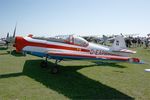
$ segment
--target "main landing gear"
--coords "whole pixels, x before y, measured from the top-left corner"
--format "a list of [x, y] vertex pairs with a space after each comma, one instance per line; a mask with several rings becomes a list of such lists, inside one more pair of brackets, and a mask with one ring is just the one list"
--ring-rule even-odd
[[48, 66], [47, 56], [44, 62], [43, 60], [40, 65], [41, 67], [42, 68], [47, 68]]
[[[51, 66], [51, 73], [54, 74], [58, 73], [59, 72], [59, 68], [57, 64], [58, 64], [58, 62], [62, 61], [57, 59], [56, 58], [55, 65], [53, 66]], [[42, 69], [43, 68], [47, 68], [48, 66], [47, 56], [44, 62], [43, 60], [40, 65]]]

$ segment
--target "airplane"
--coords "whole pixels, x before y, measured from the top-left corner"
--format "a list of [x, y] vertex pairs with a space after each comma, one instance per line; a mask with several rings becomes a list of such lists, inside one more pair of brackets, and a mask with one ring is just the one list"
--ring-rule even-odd
[[2, 40], [4, 39], [0, 39], [0, 46], [6, 45], [6, 42], [4, 41]]
[[111, 44], [114, 40], [114, 37], [109, 37], [105, 35], [101, 36], [103, 37], [97, 36], [82, 36], [83, 38], [90, 42], [94, 42], [99, 44], [106, 45], [107, 42], [111, 42]]
[[107, 42], [113, 43], [115, 39], [115, 36], [111, 36], [109, 37], [105, 35], [103, 35], [103, 37], [101, 39], [101, 44], [106, 45]]
[[45, 58], [45, 60], [41, 62], [40, 66], [44, 68], [46, 68], [48, 65], [48, 59], [55, 59], [55, 66], [52, 66], [51, 69], [51, 73], [53, 73], [54, 74], [59, 72], [59, 69], [57, 65], [60, 61], [67, 59], [80, 60], [88, 60], [107, 61], [127, 62], [132, 63], [142, 63], [142, 62], [139, 58], [135, 58], [129, 57], [129, 54], [133, 54], [137, 52], [136, 51], [128, 50], [126, 47], [125, 42], [122, 36], [118, 36], [116, 37], [114, 42], [111, 47], [101, 45], [89, 42], [83, 38], [75, 35], [68, 35], [53, 37], [47, 38], [43, 38], [35, 37], [31, 34], [25, 37], [19, 36], [15, 36], [16, 32], [16, 28], [15, 28], [13, 36], [13, 41], [16, 52], [20, 52], [24, 54], [24, 55], [29, 54], [40, 57]]
[[9, 34], [8, 32], [6, 38], [1, 38], [0, 41], [0, 46], [7, 46], [8, 49], [8, 44], [10, 43], [10, 39]]
[[0, 41], [0, 46], [7, 46], [7, 50], [9, 45], [10, 46], [11, 46], [15, 38], [16, 30], [17, 23], [14, 30], [14, 32], [13, 36], [9, 36], [9, 31], [7, 34], [6, 38], [1, 38]]

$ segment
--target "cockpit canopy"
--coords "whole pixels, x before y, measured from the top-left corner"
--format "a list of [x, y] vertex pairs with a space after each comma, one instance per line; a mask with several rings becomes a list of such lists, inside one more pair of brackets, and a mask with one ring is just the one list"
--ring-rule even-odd
[[64, 40], [64, 42], [71, 44], [72, 44], [85, 47], [88, 46], [88, 41], [84, 39], [81, 37], [74, 35], [63, 35], [61, 36], [57, 36], [56, 38]]

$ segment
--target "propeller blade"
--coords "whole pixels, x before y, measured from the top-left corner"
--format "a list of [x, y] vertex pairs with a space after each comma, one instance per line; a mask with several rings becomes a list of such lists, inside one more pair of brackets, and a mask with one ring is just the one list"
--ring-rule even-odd
[[15, 38], [16, 30], [16, 26], [18, 25], [16, 24], [13, 35], [13, 38]]
[[9, 36], [9, 32], [7, 33], [6, 42], [9, 42], [10, 37]]
[[9, 33], [8, 31], [6, 39], [9, 38]]
[[16, 32], [17, 22], [14, 29], [14, 31], [13, 36], [8, 38], [9, 41], [7, 43], [7, 48], [9, 48], [10, 52], [11, 55], [13, 49], [13, 45], [15, 42], [15, 38]]

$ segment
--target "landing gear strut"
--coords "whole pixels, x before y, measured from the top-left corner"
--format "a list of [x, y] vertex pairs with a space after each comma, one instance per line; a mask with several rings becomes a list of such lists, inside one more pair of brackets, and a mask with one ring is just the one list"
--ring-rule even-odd
[[[56, 58], [55, 65], [51, 67], [51, 73], [54, 74], [58, 73], [59, 72], [59, 68], [57, 64], [58, 64], [58, 62], [62, 61], [57, 59]], [[48, 66], [48, 60], [47, 62], [48, 57], [46, 57], [45, 61], [42, 61], [40, 65], [42, 69], [43, 68], [47, 68]]]
[[43, 68], [47, 68], [48, 67], [47, 56], [44, 62], [43, 60], [40, 65], [42, 69]]

